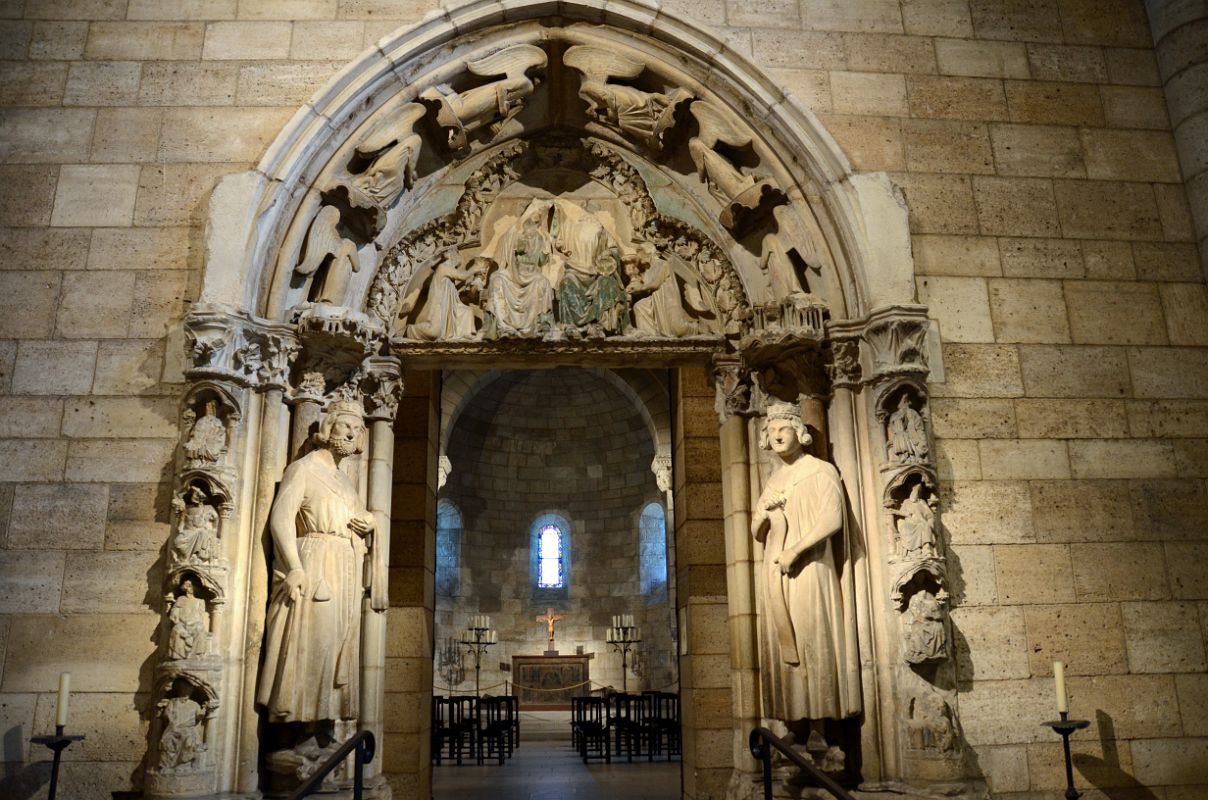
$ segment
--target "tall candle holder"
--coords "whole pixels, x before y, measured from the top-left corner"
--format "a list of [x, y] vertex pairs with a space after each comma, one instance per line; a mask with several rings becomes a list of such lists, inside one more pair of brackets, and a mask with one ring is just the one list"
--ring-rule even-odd
[[640, 630], [634, 623], [632, 615], [626, 614], [622, 615], [614, 615], [607, 636], [607, 643], [612, 645], [614, 651], [622, 654], [622, 690], [627, 693], [627, 675], [629, 655], [634, 645], [641, 642]]
[[31, 742], [44, 745], [53, 751], [53, 758], [51, 776], [48, 791], [48, 800], [55, 800], [61, 755], [62, 751], [68, 747], [72, 742], [85, 740], [85, 735], [65, 735], [64, 730], [65, 726], [57, 723], [54, 735], [36, 736], [31, 738]]
[[490, 626], [490, 617], [482, 615], [475, 615], [472, 620], [470, 626], [463, 631], [460, 643], [466, 648], [466, 652], [474, 655], [475, 685], [475, 696], [480, 698], [480, 681], [481, 659], [490, 646], [497, 644], [497, 631], [492, 630]]
[[1066, 800], [1078, 800], [1082, 795], [1074, 788], [1070, 742], [1070, 737], [1075, 730], [1086, 728], [1090, 724], [1088, 720], [1071, 720], [1067, 711], [1059, 711], [1060, 719], [1041, 723], [1051, 728], [1061, 736], [1063, 740], [1067, 786], [1065, 795]]

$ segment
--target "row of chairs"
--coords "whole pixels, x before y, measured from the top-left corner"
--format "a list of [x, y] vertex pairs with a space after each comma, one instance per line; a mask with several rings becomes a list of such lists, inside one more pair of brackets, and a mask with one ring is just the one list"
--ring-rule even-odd
[[665, 756], [668, 761], [681, 754], [680, 701], [678, 693], [647, 691], [640, 694], [611, 693], [601, 697], [596, 696], [572, 698], [572, 741], [585, 763], [595, 757], [611, 763], [613, 755], [625, 757], [628, 762], [644, 754], [650, 762], [657, 756]]
[[520, 723], [517, 698], [513, 696], [496, 696], [486, 695], [480, 698], [469, 696], [434, 696], [432, 705], [431, 748], [434, 761], [439, 766], [446, 757], [461, 765], [466, 757], [474, 759], [478, 765], [489, 759], [496, 759], [500, 765], [511, 756], [520, 743]]

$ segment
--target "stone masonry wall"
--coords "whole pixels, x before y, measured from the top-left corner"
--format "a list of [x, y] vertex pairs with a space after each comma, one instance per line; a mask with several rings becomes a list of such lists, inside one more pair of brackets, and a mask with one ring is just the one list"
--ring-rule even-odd
[[[649, 429], [631, 400], [604, 379], [588, 371], [559, 369], [509, 373], [484, 386], [465, 406], [449, 435], [448, 454], [453, 469], [439, 497], [460, 509], [463, 522], [460, 545], [460, 589], [457, 596], [436, 598], [437, 685], [449, 687], [439, 669], [440, 649], [466, 627], [472, 614], [488, 614], [500, 640], [483, 659], [481, 681], [484, 689], [514, 679], [501, 665], [511, 665], [511, 655], [540, 655], [546, 648], [547, 628], [534, 620], [551, 606], [565, 618], [556, 625], [556, 646], [562, 654], [595, 653], [589, 668], [594, 688], [622, 685], [620, 658], [605, 641], [612, 614], [632, 614], [642, 630], [639, 674], [628, 673], [629, 690], [677, 690], [673, 613], [669, 599], [651, 603], [640, 593], [638, 516], [649, 501], [662, 502], [650, 465], [655, 449]], [[536, 517], [553, 512], [568, 520], [569, 588], [564, 601], [535, 597], [530, 561], [531, 531]], [[450, 688], [459, 692], [474, 691], [473, 657], [466, 657], [464, 679]]]
[[[944, 377], [931, 386], [946, 533], [952, 544], [964, 732], [998, 798], [1032, 797], [1060, 784], [1059, 746], [1039, 722], [1052, 715], [1051, 660], [1069, 661], [1072, 712], [1095, 722], [1077, 737], [1079, 782], [1107, 790], [1140, 782], [1175, 800], [1201, 796], [1208, 781], [1208, 577], [1208, 500], [1208, 298], [1142, 0], [666, 0], [665, 9], [716, 29], [819, 116], [859, 171], [886, 170], [903, 189], [910, 208], [920, 301], [930, 304], [944, 340]], [[139, 785], [158, 604], [155, 566], [169, 529], [165, 471], [172, 459], [182, 346], [177, 324], [198, 287], [205, 198], [219, 176], [250, 167], [307, 95], [381, 35], [430, 11], [434, 0], [0, 0], [0, 612], [0, 726], [4, 749], [0, 796], [32, 797], [47, 777], [27, 739], [51, 728], [57, 673], [75, 674], [71, 728], [89, 736], [65, 755], [62, 796], [100, 798]]]

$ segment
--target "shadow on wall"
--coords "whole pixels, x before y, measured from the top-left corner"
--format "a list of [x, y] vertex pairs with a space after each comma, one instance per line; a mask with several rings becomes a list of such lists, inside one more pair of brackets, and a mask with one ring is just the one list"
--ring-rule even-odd
[[[25, 747], [42, 749], [40, 745], [33, 745], [28, 742], [31, 735], [22, 724], [16, 724], [4, 731], [2, 737], [3, 759], [3, 774], [0, 778], [0, 797], [16, 800], [28, 800], [36, 795], [49, 781], [51, 772], [50, 751], [46, 750], [45, 759], [27, 765], [23, 756]], [[42, 755], [31, 750], [31, 758], [41, 759]]]
[[1158, 796], [1121, 768], [1118, 746], [1112, 718], [1101, 709], [1095, 712], [1096, 728], [1104, 757], [1099, 758], [1087, 753], [1076, 753], [1072, 756], [1075, 773], [1104, 794], [1108, 800], [1158, 800]]

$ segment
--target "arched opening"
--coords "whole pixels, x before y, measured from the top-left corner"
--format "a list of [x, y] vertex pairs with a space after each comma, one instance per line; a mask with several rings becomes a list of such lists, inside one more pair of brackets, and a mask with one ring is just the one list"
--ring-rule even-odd
[[[899, 616], [882, 591], [904, 570], [888, 555], [882, 533], [900, 498], [882, 496], [886, 427], [876, 416], [888, 383], [913, 382], [918, 413], [925, 417], [926, 311], [915, 304], [904, 204], [884, 175], [854, 175], [818, 121], [717, 39], [640, 2], [498, 4], [482, 1], [439, 15], [382, 41], [302, 108], [254, 172], [225, 179], [212, 198], [203, 302], [190, 316], [191, 380], [214, 380], [237, 391], [229, 469], [246, 473], [235, 504], [244, 591], [232, 602], [229, 636], [260, 642], [267, 598], [295, 568], [278, 560], [281, 540], [270, 519], [275, 497], [288, 491], [287, 463], [305, 458], [321, 420], [341, 403], [361, 403], [370, 446], [348, 473], [366, 507], [357, 524], [367, 530], [359, 711], [340, 724], [402, 735], [387, 772], [397, 791], [427, 793], [430, 774], [426, 736], [437, 647], [434, 636], [437, 492], [462, 469], [440, 429], [441, 379], [450, 370], [491, 370], [497, 380], [451, 404], [462, 413], [520, 368], [615, 368], [622, 384], [641, 396], [639, 373], [672, 368], [674, 433], [655, 439], [643, 473], [659, 493], [677, 489], [698, 502], [674, 504], [675, 541], [693, 544], [675, 566], [680, 672], [712, 676], [683, 690], [692, 744], [685, 744], [685, 795], [710, 796], [750, 779], [744, 732], [768, 718], [757, 655], [768, 627], [755, 592], [765, 549], [749, 532], [769, 463], [756, 446], [758, 420], [776, 400], [790, 403], [816, 435], [815, 451], [839, 468], [845, 513], [860, 546], [846, 550], [847, 604], [860, 635], [860, 711], [845, 741], [850, 779], [959, 779], [965, 772], [960, 751], [910, 753], [899, 708], [955, 708], [955, 687], [947, 661], [918, 668], [900, 662]], [[235, 735], [208, 778], [217, 790], [256, 791], [274, 739], [260, 736], [259, 670], [254, 653], [206, 678], [229, 687], [214, 716]], [[401, 692], [386, 691], [392, 674], [414, 675]], [[463, 532], [473, 525], [474, 510], [462, 500]], [[708, 716], [709, 707], [734, 709], [733, 717]], [[660, 428], [649, 413], [638, 427]]]

